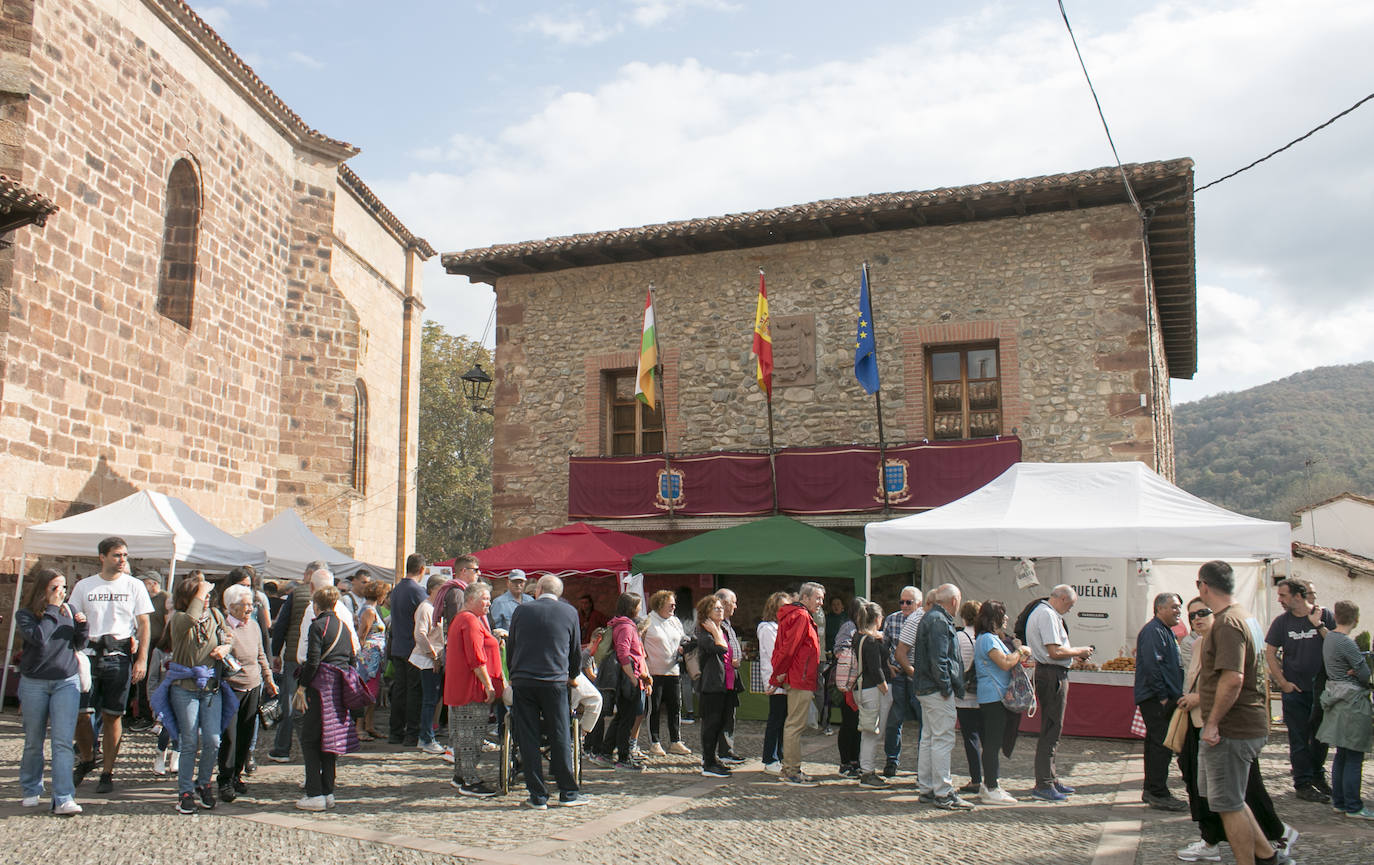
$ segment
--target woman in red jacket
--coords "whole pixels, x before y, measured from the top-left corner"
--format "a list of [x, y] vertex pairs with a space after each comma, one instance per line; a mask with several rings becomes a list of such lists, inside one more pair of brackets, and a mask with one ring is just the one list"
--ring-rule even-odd
[[451, 784], [464, 796], [487, 798], [497, 795], [496, 791], [481, 780], [477, 770], [482, 733], [488, 722], [491, 704], [500, 698], [504, 688], [499, 645], [488, 624], [486, 615], [490, 607], [491, 589], [489, 584], [475, 581], [464, 590], [462, 610], [454, 618], [448, 632], [444, 670], [444, 700], [449, 709], [450, 742], [454, 751], [454, 774]]

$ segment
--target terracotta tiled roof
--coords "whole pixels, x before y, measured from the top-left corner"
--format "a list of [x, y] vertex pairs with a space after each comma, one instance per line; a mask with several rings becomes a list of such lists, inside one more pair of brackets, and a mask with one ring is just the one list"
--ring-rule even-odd
[[237, 86], [249, 102], [266, 118], [302, 146], [314, 152], [341, 161], [359, 152], [358, 148], [346, 142], [329, 137], [309, 126], [301, 117], [282, 101], [203, 19], [182, 0], [142, 0], [145, 4], [233, 85]]
[[418, 237], [409, 231], [394, 214], [358, 176], [348, 165], [344, 164], [339, 166], [339, 177], [342, 184], [364, 208], [368, 210], [391, 234], [404, 244], [417, 250], [423, 259], [429, 259], [437, 253], [425, 239]]
[[1365, 504], [1374, 506], [1374, 498], [1347, 491], [1319, 502], [1298, 508], [1294, 513], [1299, 514], [1304, 513], [1337, 501], [1346, 499]]
[[47, 217], [59, 210], [58, 206], [40, 193], [29, 189], [4, 175], [0, 175], [0, 232], [6, 232], [27, 224], [43, 225]]
[[1323, 560], [1357, 573], [1374, 576], [1374, 560], [1355, 554], [1345, 550], [1313, 545], [1300, 542], [1292, 542], [1292, 549], [1295, 556], [1311, 557]]
[[[444, 254], [440, 258], [447, 271], [487, 283], [506, 276], [745, 248], [936, 225], [948, 225], [1125, 203], [1129, 200], [1117, 166], [1075, 172], [933, 190], [872, 194], [741, 213], [513, 243]], [[1170, 375], [1190, 379], [1196, 370], [1196, 291], [1194, 245], [1192, 159], [1124, 165], [1130, 184], [1147, 212], [1151, 270], [1155, 280]]]

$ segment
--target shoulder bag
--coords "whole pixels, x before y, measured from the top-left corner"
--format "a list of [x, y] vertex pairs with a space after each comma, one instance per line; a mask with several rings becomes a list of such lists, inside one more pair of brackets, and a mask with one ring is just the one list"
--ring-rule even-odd
[[1019, 663], [1011, 669], [1009, 683], [1002, 697], [1002, 702], [1005, 708], [1014, 713], [1024, 714], [1028, 717], [1034, 717], [1038, 707], [1033, 684], [1029, 673], [1025, 666]]

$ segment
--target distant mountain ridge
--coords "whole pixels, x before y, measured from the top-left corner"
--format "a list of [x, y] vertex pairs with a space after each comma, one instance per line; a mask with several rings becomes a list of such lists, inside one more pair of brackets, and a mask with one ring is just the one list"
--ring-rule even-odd
[[1295, 509], [1347, 490], [1368, 494], [1374, 493], [1374, 362], [1316, 368], [1239, 392], [1222, 394], [1174, 407], [1178, 485], [1194, 494], [1233, 510], [1263, 518], [1289, 520]]

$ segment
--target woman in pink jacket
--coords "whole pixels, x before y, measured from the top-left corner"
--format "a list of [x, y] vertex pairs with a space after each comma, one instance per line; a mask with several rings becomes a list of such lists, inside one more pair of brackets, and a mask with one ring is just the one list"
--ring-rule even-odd
[[620, 666], [615, 703], [615, 716], [609, 733], [617, 751], [616, 769], [641, 772], [643, 764], [633, 759], [630, 748], [631, 734], [636, 718], [645, 712], [645, 697], [652, 692], [652, 678], [648, 671], [646, 657], [636, 622], [642, 603], [640, 595], [627, 592], [620, 595], [616, 608], [616, 614], [609, 623], [615, 661]]

